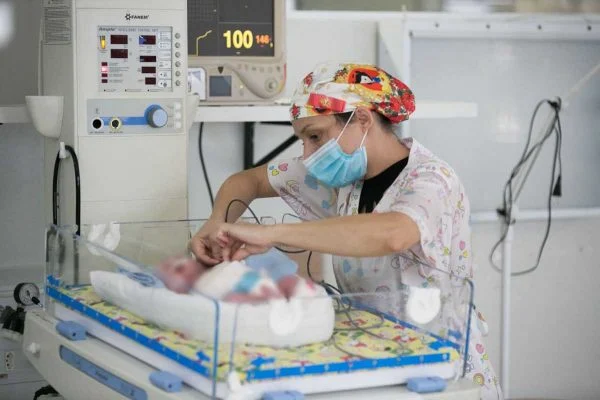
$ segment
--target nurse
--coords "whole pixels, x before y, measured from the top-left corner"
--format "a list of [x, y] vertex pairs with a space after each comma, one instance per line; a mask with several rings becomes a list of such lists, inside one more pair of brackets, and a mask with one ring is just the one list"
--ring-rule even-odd
[[[303, 141], [303, 157], [275, 162], [238, 173], [227, 179], [216, 196], [214, 210], [209, 220], [191, 241], [191, 249], [200, 261], [214, 265], [223, 260], [240, 260], [278, 245], [290, 246], [334, 255], [333, 262], [337, 284], [343, 293], [398, 290], [402, 282], [424, 287], [433, 280], [449, 280], [447, 275], [423, 272], [418, 263], [423, 263], [459, 277], [473, 278], [469, 221], [469, 202], [461, 182], [451, 167], [412, 138], [400, 139], [393, 132], [394, 125], [406, 120], [415, 109], [414, 96], [406, 85], [376, 66], [353, 64], [321, 64], [303, 79], [294, 93], [290, 110], [294, 132]], [[305, 222], [298, 224], [254, 225], [225, 223], [226, 211], [232, 200], [239, 199], [248, 204], [254, 199], [280, 196]], [[481, 340], [484, 323], [478, 312], [472, 318], [467, 377], [482, 387], [482, 399], [502, 399], [500, 387]], [[227, 221], [235, 221], [244, 211], [244, 206], [236, 203], [230, 207]], [[450, 282], [435, 282], [446, 287]]]

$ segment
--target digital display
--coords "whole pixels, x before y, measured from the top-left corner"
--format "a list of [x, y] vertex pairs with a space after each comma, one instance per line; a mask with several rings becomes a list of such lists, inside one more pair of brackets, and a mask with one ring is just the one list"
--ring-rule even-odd
[[113, 44], [127, 44], [128, 42], [128, 36], [126, 35], [111, 35], [110, 38], [110, 43]]
[[155, 45], [156, 43], [156, 36], [152, 35], [140, 35], [139, 38], [139, 44], [142, 45]]
[[128, 57], [128, 50], [126, 49], [111, 49], [111, 58], [123, 59], [127, 59]]
[[274, 35], [274, 0], [188, 0], [188, 54], [192, 56], [243, 56], [272, 57], [274, 53], [275, 40]]
[[232, 93], [232, 80], [231, 76], [209, 76], [209, 96], [224, 96], [231, 97]]
[[98, 87], [101, 92], [108, 93], [172, 92], [184, 88], [180, 80], [178, 85], [172, 77], [181, 75], [181, 62], [174, 63], [172, 51], [175, 35], [171, 26], [135, 26], [97, 25], [97, 34], [98, 42], [96, 47], [98, 64]]

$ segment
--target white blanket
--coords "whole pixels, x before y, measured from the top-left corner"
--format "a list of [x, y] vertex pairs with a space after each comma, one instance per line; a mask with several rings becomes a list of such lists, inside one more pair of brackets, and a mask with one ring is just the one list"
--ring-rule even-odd
[[319, 287], [320, 296], [313, 298], [296, 298], [289, 300], [273, 300], [268, 303], [253, 305], [222, 302], [200, 295], [177, 294], [167, 289], [145, 286], [119, 273], [100, 271], [91, 271], [90, 276], [92, 285], [97, 294], [103, 299], [112, 303], [164, 328], [177, 330], [191, 338], [213, 343], [217, 331], [219, 343], [229, 343], [234, 342], [277, 347], [294, 347], [328, 340], [333, 332], [335, 316], [332, 300], [328, 297], [323, 289]]

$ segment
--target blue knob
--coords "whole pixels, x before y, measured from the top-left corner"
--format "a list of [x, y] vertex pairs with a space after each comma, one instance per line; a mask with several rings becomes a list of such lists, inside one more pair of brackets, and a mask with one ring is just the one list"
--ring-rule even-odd
[[164, 127], [167, 123], [168, 119], [168, 115], [166, 111], [161, 107], [157, 105], [151, 105], [146, 111], [146, 118], [147, 122], [151, 127], [158, 128]]

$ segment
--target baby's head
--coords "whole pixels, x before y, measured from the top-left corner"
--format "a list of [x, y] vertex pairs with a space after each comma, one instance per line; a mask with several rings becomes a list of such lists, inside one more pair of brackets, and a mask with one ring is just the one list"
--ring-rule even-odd
[[188, 293], [191, 289], [196, 281], [207, 269], [205, 265], [192, 258], [183, 256], [181, 256], [168, 258], [159, 264], [156, 271], [157, 276], [161, 279], [167, 288], [177, 293]]

